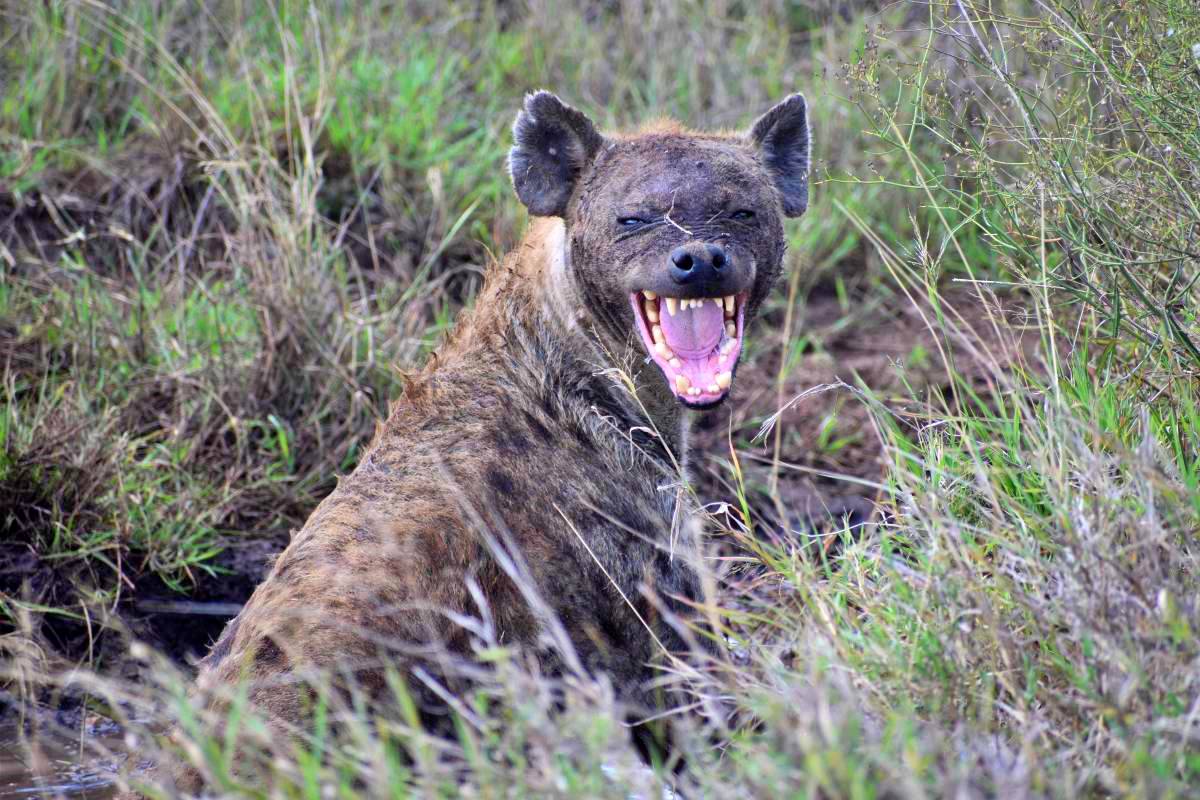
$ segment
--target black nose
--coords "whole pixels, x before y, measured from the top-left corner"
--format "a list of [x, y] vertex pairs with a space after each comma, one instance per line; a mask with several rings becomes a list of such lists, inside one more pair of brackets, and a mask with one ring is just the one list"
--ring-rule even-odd
[[700, 284], [719, 281], [722, 271], [728, 263], [728, 258], [723, 248], [718, 244], [693, 242], [679, 247], [672, 251], [671, 256], [672, 265], [670, 269], [672, 280], [681, 285]]

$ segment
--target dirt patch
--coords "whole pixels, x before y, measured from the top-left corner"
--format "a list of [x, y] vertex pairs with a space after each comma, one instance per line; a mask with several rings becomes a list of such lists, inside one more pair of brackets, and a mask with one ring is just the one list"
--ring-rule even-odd
[[[953, 402], [958, 388], [946, 367], [944, 352], [958, 378], [984, 398], [995, 395], [994, 375], [1017, 364], [1034, 365], [1038, 336], [1023, 327], [1024, 301], [1020, 296], [990, 297], [985, 305], [973, 289], [953, 288], [942, 292], [941, 307], [958, 311], [948, 315], [954, 325], [941, 324], [928, 301], [914, 303], [902, 295], [842, 300], [827, 287], [817, 286], [805, 301], [798, 328], [809, 342], [778, 381], [783, 354], [779, 345], [769, 346], [741, 371], [730, 407], [702, 419], [692, 443], [703, 456], [699, 462], [699, 496], [710, 501], [728, 501], [734, 494], [729, 471], [730, 441], [734, 442], [760, 535], [787, 538], [828, 527], [831, 521], [848, 520], [852, 526], [866, 521], [874, 511], [879, 492], [871, 486], [883, 480], [885, 466], [883, 443], [867, 405], [854, 389], [865, 387], [885, 406], [903, 428], [916, 434], [931, 406]], [[782, 408], [773, 431], [761, 436], [763, 423]], [[778, 470], [773, 467], [776, 432], [779, 436]], [[778, 339], [777, 330], [762, 335]]]
[[[98, 659], [123, 670], [124, 634], [97, 628], [98, 619], [79, 616], [81, 588], [121, 586], [116, 625], [185, 662], [204, 652], [289, 540], [279, 526], [298, 525], [370, 433], [375, 418], [364, 402], [346, 400], [345, 382], [353, 379], [372, 403], [375, 385], [352, 357], [330, 366], [328, 320], [287, 285], [259, 301], [271, 332], [256, 363], [239, 373], [218, 362], [182, 375], [155, 372], [139, 347], [122, 345], [120, 352], [139, 372], [128, 400], [99, 413], [66, 405], [40, 421], [30, 444], [3, 454], [9, 466], [0, 475], [0, 597], [73, 612], [41, 615], [39, 634], [52, 650], [72, 660]], [[883, 470], [882, 447], [869, 412], [850, 386], [865, 386], [914, 431], [930, 398], [955, 394], [937, 345], [954, 355], [954, 371], [987, 397], [992, 371], [967, 340], [1000, 361], [1024, 360], [1037, 342], [992, 329], [987, 309], [966, 289], [947, 291], [942, 302], [962, 312], [969, 335], [957, 342], [927, 324], [933, 309], [899, 295], [839, 297], [830, 284], [819, 284], [808, 293], [796, 325], [808, 337], [802, 353], [791, 355], [779, 381], [784, 355], [777, 343], [784, 316], [778, 303], [728, 405], [703, 418], [693, 442], [701, 497], [728, 502], [735, 496], [727, 464], [733, 439], [760, 535], [793, 537], [840, 518], [857, 524], [870, 518]], [[130, 285], [134, 255], [167, 274], [142, 277], [163, 282], [224, 268], [240, 233], [195, 151], [150, 140], [131, 147], [106, 163], [40, 176], [37, 189], [21, 192], [0, 186], [0, 256], [14, 277], [51, 289], [64, 254], [73, 254], [117, 290]], [[206, 485], [246, 487], [212, 527], [228, 533], [212, 574], [193, 569], [185, 597], [139, 566], [139, 554], [126, 551], [118, 570], [95, 560], [39, 558], [39, 543], [63, 529], [99, 527], [103, 494], [116, 480], [116, 439], [122, 434], [151, 442], [163, 437], [191, 442], [185, 473], [213, 478]], [[476, 285], [480, 245], [461, 236], [442, 249], [448, 208], [400, 206], [395, 193], [331, 154], [323, 163], [324, 182], [318, 204], [337, 241], [363, 271], [365, 292], [384, 281], [403, 283], [427, 267], [439, 301], [452, 310]], [[51, 378], [77, 381], [104, 356], [69, 341], [53, 341], [8, 319], [0, 320], [0, 367], [18, 378], [16, 398], [23, 402]], [[292, 481], [264, 480], [273, 461], [261, 426], [238, 438], [228, 420], [278, 419], [290, 434], [295, 460]], [[778, 469], [773, 468], [775, 434], [755, 440], [761, 426], [780, 406]], [[838, 273], [865, 286], [863, 261], [856, 253]], [[1019, 316], [1021, 301], [1012, 297], [997, 306], [1001, 315]], [[207, 502], [201, 488], [191, 503]], [[124, 336], [115, 328], [101, 340]]]
[[[26, 191], [0, 186], [0, 254], [21, 275], [59, 262], [65, 253], [77, 253], [87, 268], [106, 274], [125, 274], [135, 266], [129, 259], [143, 256], [140, 248], [130, 248], [130, 242], [142, 242], [149, 252], [162, 255], [173, 251], [172, 265], [197, 264], [204, 248], [191, 245], [205, 241], [197, 236], [223, 223], [214, 206], [211, 218], [201, 206], [206, 187], [198, 154], [160, 140], [147, 138], [132, 144], [106, 161], [94, 161], [76, 168], [48, 170], [37, 176], [37, 187]], [[176, 250], [176, 242], [189, 245]]]
[[[1001, 299], [990, 313], [968, 289], [946, 291], [942, 303], [962, 313], [966, 337], [936, 336], [927, 321], [934, 319], [929, 304], [914, 305], [901, 295], [848, 308], [835, 296], [817, 287], [804, 304], [801, 327], [809, 342], [778, 384], [782, 351], [764, 340], [753, 363], [742, 370], [730, 405], [701, 419], [694, 441], [700, 496], [712, 502], [733, 500], [735, 493], [728, 468], [730, 436], [734, 441], [759, 535], [793, 540], [842, 520], [858, 525], [872, 517], [884, 468], [882, 443], [867, 407], [850, 387], [865, 386], [907, 427], [915, 433], [935, 396], [953, 398], [955, 389], [939, 353], [939, 343], [953, 359], [955, 371], [984, 397], [994, 392], [992, 364], [1032, 363], [1037, 336], [1020, 332], [1021, 297]], [[186, 665], [203, 654], [265, 575], [274, 556], [287, 545], [286, 530], [230, 535], [213, 564], [216, 574], [196, 572], [188, 595], [181, 595], [150, 574], [134, 578], [119, 609], [120, 626]], [[75, 573], [40, 561], [30, 544], [18, 544], [12, 534], [0, 549], [0, 591], [44, 605], [73, 605]], [[74, 617], [45, 615], [40, 633], [55, 651], [75, 660], [91, 655], [124, 673], [124, 634], [97, 629]], [[772, 492], [774, 433], [756, 439], [764, 422], [782, 406], [786, 408], [778, 417], [780, 469]], [[36, 480], [23, 482], [26, 491], [37, 491]], [[37, 508], [44, 503], [22, 502], [20, 508]], [[993, 328], [992, 318], [1004, 318], [1005, 324]]]
[[[239, 209], [231, 208], [228, 202], [263, 202], [261, 196], [238, 197], [221, 172], [211, 170], [211, 156], [177, 136], [137, 137], [105, 160], [96, 159], [74, 167], [48, 169], [36, 175], [36, 186], [26, 189], [0, 184], [0, 259], [18, 275], [36, 275], [68, 254], [98, 274], [111, 278], [144, 272], [147, 264], [183, 275], [210, 272], [237, 259]], [[439, 284], [454, 303], [462, 304], [482, 280], [478, 265], [486, 262], [487, 250], [475, 239], [458, 235], [443, 241], [457, 211], [449, 207], [439, 191], [431, 191], [425, 175], [407, 174], [390, 186], [382, 186], [376, 173], [356, 166], [347, 154], [322, 149], [316, 201], [322, 225], [357, 267], [364, 290], [375, 290], [385, 283], [411, 283], [418, 273]], [[281, 138], [268, 171], [285, 170], [298, 159]], [[248, 161], [235, 168], [242, 172], [256, 166]]]
[[286, 531], [276, 531], [232, 538], [223, 543], [225, 549], [215, 557], [211, 565], [216, 575], [203, 574], [186, 596], [174, 591], [150, 574], [136, 584], [135, 599], [124, 612], [125, 621], [134, 634], [182, 664], [191, 664], [206, 654], [226, 625], [265, 577], [276, 557], [287, 545], [291, 535]]

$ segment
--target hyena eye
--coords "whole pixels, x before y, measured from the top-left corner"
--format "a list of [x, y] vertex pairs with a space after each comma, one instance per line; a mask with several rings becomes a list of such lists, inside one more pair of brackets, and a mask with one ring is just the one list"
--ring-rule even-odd
[[646, 224], [648, 221], [640, 217], [632, 216], [622, 216], [617, 218], [617, 222], [619, 226], [627, 228], [634, 228]]
[[742, 209], [736, 211], [731, 214], [731, 218], [735, 220], [744, 221], [752, 219], [756, 216], [753, 211], [746, 209]]

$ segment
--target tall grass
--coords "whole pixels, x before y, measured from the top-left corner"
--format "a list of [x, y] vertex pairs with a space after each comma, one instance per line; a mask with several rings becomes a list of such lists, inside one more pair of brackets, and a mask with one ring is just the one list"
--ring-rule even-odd
[[[146, 0], [109, 8], [72, 0], [6, 13], [5, 75], [17, 89], [0, 103], [1, 258], [0, 553], [35, 553], [36, 570], [0, 585], [13, 632], [1, 637], [14, 693], [82, 692], [137, 732], [139, 751], [192, 759], [223, 794], [254, 795], [231, 767], [234, 752], [256, 764], [277, 796], [655, 796], [671, 783], [688, 796], [1192, 796], [1200, 783], [1196, 562], [1200, 512], [1197, 295], [1200, 176], [1200, 18], [1188, 0], [1127, 4], [961, 0], [872, 10], [747, 3], [577, 5], [209, 3], [198, 15]], [[524, 223], [501, 169], [509, 122], [524, 89], [551, 87], [613, 127], [667, 113], [702, 127], [738, 127], [787, 90], [809, 94], [818, 151], [812, 212], [792, 229], [789, 270], [743, 372], [771, 375], [737, 399], [697, 480], [730, 658], [685, 682], [697, 705], [674, 719], [684, 772], [641, 767], [604, 676], [546, 676], [479, 626], [477, 651], [495, 670], [461, 705], [458, 740], [431, 739], [402, 711], [372, 718], [360, 698], [324, 695], [314, 729], [295, 742], [272, 741], [234, 694], [232, 716], [204, 722], [182, 697], [186, 675], [143, 647], [138, 685], [110, 677], [123, 652], [110, 633], [85, 651], [61, 647], [121, 621], [131, 599], [159, 585], [210, 597], [237, 546], [296, 525], [352, 464], [408, 368], [423, 359], [474, 291], [489, 254], [513, 246]], [[813, 525], [800, 478], [824, 491], [867, 494], [879, 508], [867, 525]], [[53, 646], [90, 654], [102, 676], [57, 670]], [[144, 730], [181, 718], [180, 739], [158, 743]]]

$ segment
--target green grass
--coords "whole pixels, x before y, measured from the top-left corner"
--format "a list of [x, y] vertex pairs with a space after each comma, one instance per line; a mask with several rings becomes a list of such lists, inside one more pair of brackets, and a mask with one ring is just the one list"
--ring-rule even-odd
[[[142, 752], [178, 746], [230, 795], [255, 795], [230, 769], [235, 750], [261, 767], [275, 796], [655, 796], [673, 779], [687, 796], [1193, 796], [1199, 787], [1196, 563], [1200, 517], [1199, 192], [1200, 20], [1187, 0], [1127, 4], [938, 2], [840, 14], [769, 3], [545, 6], [208, 2], [199, 13], [161, 0], [129, 0], [113, 10], [77, 0], [2, 12], [0, 127], [0, 559], [34, 552], [39, 570], [0, 584], [9, 691], [41, 700], [70, 685], [121, 718], [184, 720], [183, 744], [143, 741]], [[758, 395], [739, 394], [695, 483], [706, 504], [726, 631], [740, 658], [685, 679], [700, 707], [677, 722], [688, 771], [678, 778], [640, 766], [605, 681], [567, 675], [557, 686], [499, 640], [478, 642], [497, 674], [463, 702], [457, 742], [434, 740], [415, 727], [397, 681], [398, 715], [372, 718], [363, 698], [327, 696], [312, 735], [298, 745], [269, 740], [250, 708], [207, 722], [182, 698], [186, 676], [152, 653], [137, 685], [114, 679], [113, 629], [146, 586], [209, 597], [222, 586], [221, 552], [302, 522], [356, 458], [404, 381], [472, 300], [487, 260], [516, 244], [525, 220], [503, 172], [509, 125], [525, 90], [553, 89], [611, 128], [670, 114], [698, 127], [739, 128], [790, 90], [809, 96], [816, 146], [812, 210], [790, 229], [789, 267], [742, 373], [769, 372]], [[832, 502], [840, 492], [873, 497], [881, 511], [865, 528], [797, 529], [806, 486]], [[86, 652], [53, 653], [66, 623], [85, 631]], [[57, 668], [84, 660], [97, 674]]]

